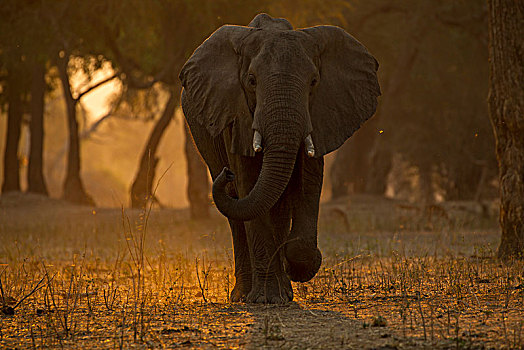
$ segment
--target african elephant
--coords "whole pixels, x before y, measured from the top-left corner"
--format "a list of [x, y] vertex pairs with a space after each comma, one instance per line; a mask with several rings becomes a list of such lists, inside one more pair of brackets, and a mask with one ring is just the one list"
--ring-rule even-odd
[[295, 30], [287, 20], [273, 18], [266, 14], [258, 14], [248, 26], [224, 25], [217, 30], [195, 50], [183, 67], [179, 76], [183, 86], [182, 107], [194, 141], [209, 169], [213, 182], [212, 194], [217, 209], [228, 218], [233, 238], [236, 283], [230, 297], [231, 301], [280, 303], [292, 300], [293, 296], [290, 280], [304, 282], [309, 280], [317, 273], [323, 258], [317, 246], [317, 227], [319, 202], [323, 178], [323, 156], [341, 146], [375, 111], [380, 90], [376, 75], [378, 63], [362, 44], [337, 26], [319, 26]]

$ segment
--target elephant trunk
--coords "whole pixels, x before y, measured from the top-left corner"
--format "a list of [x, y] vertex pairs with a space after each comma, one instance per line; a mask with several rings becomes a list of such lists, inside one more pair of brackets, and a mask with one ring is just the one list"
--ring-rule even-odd
[[286, 188], [293, 171], [298, 146], [291, 149], [284, 149], [283, 147], [278, 150], [272, 150], [268, 147], [264, 154], [262, 168], [257, 181], [253, 188], [247, 196], [241, 199], [236, 199], [229, 196], [226, 191], [226, 184], [234, 180], [234, 175], [229, 169], [225, 168], [215, 180], [213, 184], [212, 193], [215, 204], [217, 208], [222, 214], [231, 219], [244, 221], [248, 221], [267, 213], [276, 203]]
[[226, 167], [213, 183], [212, 194], [217, 209], [228, 218], [243, 221], [248, 221], [256, 218], [268, 212], [279, 199], [286, 188], [293, 172], [297, 155], [304, 133], [304, 120], [305, 113], [299, 113], [300, 108], [291, 108], [287, 106], [282, 106], [282, 101], [290, 100], [289, 95], [286, 99], [276, 94], [275, 97], [267, 100], [264, 106], [264, 124], [260, 126], [264, 144], [262, 167], [256, 183], [248, 195], [241, 199], [236, 199], [229, 196], [226, 191], [226, 184], [234, 180], [234, 174]]

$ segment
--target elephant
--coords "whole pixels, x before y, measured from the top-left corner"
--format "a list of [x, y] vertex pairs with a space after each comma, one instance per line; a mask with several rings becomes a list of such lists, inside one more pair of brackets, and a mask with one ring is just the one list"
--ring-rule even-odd
[[247, 26], [223, 25], [208, 37], [192, 54], [182, 68], [179, 77], [183, 86], [181, 98], [183, 112], [194, 142], [209, 170], [213, 180], [212, 195], [216, 207], [228, 220], [232, 234], [235, 270], [235, 285], [230, 296], [230, 302], [267, 303], [285, 303], [294, 299], [291, 281], [305, 282], [313, 278], [320, 268], [322, 256], [317, 244], [319, 203], [323, 179], [324, 155], [338, 148], [367, 120], [375, 113], [380, 89], [377, 78], [378, 62], [360, 42], [339, 27], [324, 25], [295, 30], [288, 20], [259, 14]]

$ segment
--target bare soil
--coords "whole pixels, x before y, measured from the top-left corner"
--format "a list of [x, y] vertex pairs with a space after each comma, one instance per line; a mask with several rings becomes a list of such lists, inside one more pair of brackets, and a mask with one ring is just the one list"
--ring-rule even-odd
[[8, 194], [0, 197], [0, 348], [132, 348], [365, 349], [522, 349], [524, 345], [524, 263], [517, 261], [503, 263], [493, 258], [499, 240], [499, 230], [489, 208], [473, 203], [449, 203], [427, 207], [370, 197], [351, 197], [338, 202], [324, 204], [321, 211], [319, 244], [325, 258], [320, 272], [310, 283], [294, 284], [295, 301], [285, 305], [252, 305], [228, 302], [228, 295], [234, 284], [231, 240], [226, 220], [214, 213], [211, 219], [197, 222], [190, 220], [187, 211], [166, 209], [128, 210], [81, 207], [33, 195]]

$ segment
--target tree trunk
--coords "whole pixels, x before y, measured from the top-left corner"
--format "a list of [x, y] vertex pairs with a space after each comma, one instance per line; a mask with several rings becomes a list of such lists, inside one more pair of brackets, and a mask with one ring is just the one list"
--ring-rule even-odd
[[185, 125], [185, 151], [187, 163], [187, 172], [188, 180], [187, 193], [190, 206], [191, 219], [201, 219], [209, 217], [209, 208], [210, 204], [209, 195], [209, 184], [207, 168], [203, 162], [194, 144], [187, 125]]
[[350, 181], [348, 172], [353, 168], [350, 165], [350, 161], [354, 158], [350, 157], [351, 152], [350, 148], [352, 143], [352, 139], [343, 144], [337, 152], [334, 160], [331, 166], [329, 174], [330, 178], [331, 192], [331, 200], [335, 200], [342, 197], [349, 195], [349, 181]]
[[169, 98], [162, 115], [154, 127], [147, 142], [141, 157], [138, 170], [131, 188], [131, 204], [132, 208], [144, 208], [149, 200], [155, 200], [153, 190], [153, 181], [155, 176], [158, 159], [155, 155], [159, 144], [164, 133], [171, 121], [179, 101], [179, 89], [171, 88]]
[[366, 124], [362, 129], [358, 131], [338, 150], [330, 170], [331, 187], [332, 199], [336, 199], [347, 195], [351, 192], [356, 193], [364, 193], [366, 189], [366, 185], [368, 174], [373, 171], [369, 170], [370, 164], [370, 154], [373, 143], [373, 138], [370, 132], [373, 128]]
[[433, 204], [434, 200], [434, 196], [431, 165], [432, 164], [428, 163], [418, 164], [419, 176], [420, 200], [425, 206]]
[[449, 185], [446, 189], [446, 200], [474, 200], [478, 188], [478, 184], [481, 179], [483, 168], [471, 163], [470, 165], [465, 165], [461, 168], [448, 171], [449, 177], [448, 181]]
[[392, 155], [389, 149], [380, 141], [379, 124], [381, 120], [379, 115], [375, 115], [340, 148], [331, 167], [330, 174], [332, 190], [332, 199], [336, 199], [349, 193], [349, 188], [351, 188], [353, 193], [364, 193], [378, 195], [384, 195], [387, 187], [387, 178], [392, 166]]
[[490, 40], [489, 45], [490, 73], [489, 110], [496, 141], [496, 153], [499, 166], [501, 204], [500, 213], [500, 223], [502, 231], [501, 241], [498, 251], [498, 256], [503, 259], [508, 259], [513, 257], [524, 258], [524, 92], [522, 85], [524, 78], [524, 68], [522, 64], [522, 38], [524, 38], [524, 7], [520, 1], [489, 0], [489, 22]]
[[[384, 142], [384, 138], [380, 133], [379, 125], [377, 123], [370, 138], [373, 142], [373, 146], [368, 152], [367, 160], [368, 162], [368, 173], [367, 180], [365, 184], [365, 193], [381, 196], [384, 196], [388, 185], [388, 176], [392, 168], [393, 162], [393, 155], [388, 145]], [[380, 122], [380, 118], [378, 118], [376, 123]]]
[[22, 116], [22, 88], [16, 70], [11, 69], [8, 74], [8, 110], [7, 131], [4, 158], [4, 180], [2, 186], [2, 192], [5, 193], [11, 191], [20, 191], [20, 179], [19, 170], [18, 149], [20, 137]]
[[47, 196], [48, 193], [43, 174], [43, 149], [44, 127], [43, 123], [44, 109], [45, 77], [45, 65], [40, 63], [35, 63], [33, 69], [31, 93], [31, 111], [30, 134], [30, 151], [28, 167], [28, 192], [40, 193]]
[[69, 56], [67, 53], [62, 57], [58, 58], [57, 64], [63, 90], [67, 113], [69, 137], [69, 144], [67, 160], [66, 176], [63, 188], [63, 198], [68, 201], [79, 204], [94, 206], [94, 202], [90, 196], [85, 191], [80, 175], [80, 148], [78, 128], [78, 124], [76, 114], [76, 110], [77, 100], [73, 98], [71, 91], [67, 69]]

